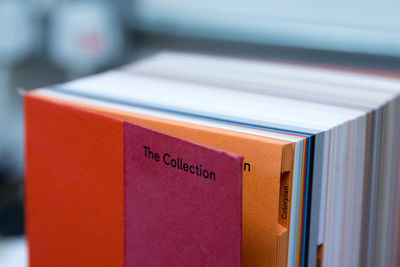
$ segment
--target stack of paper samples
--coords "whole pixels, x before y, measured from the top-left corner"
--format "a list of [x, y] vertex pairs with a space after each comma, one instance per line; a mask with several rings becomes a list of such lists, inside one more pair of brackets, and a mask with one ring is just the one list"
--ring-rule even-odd
[[32, 266], [324, 266], [400, 266], [400, 80], [387, 76], [304, 65], [192, 54], [168, 53], [158, 54], [121, 68], [63, 84], [31, 91], [25, 95], [27, 176], [26, 180], [27, 232]]

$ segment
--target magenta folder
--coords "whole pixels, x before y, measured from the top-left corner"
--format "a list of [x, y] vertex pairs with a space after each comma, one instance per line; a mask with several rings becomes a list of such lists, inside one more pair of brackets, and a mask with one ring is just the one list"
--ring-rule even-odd
[[242, 232], [242, 157], [189, 142], [125, 122], [124, 140], [125, 138], [125, 266], [155, 266], [209, 266], [228, 267], [241, 266]]

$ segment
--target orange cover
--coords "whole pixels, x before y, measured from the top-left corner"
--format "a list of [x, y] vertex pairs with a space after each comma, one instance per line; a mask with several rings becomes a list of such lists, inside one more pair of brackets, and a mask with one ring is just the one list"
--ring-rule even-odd
[[30, 266], [84, 267], [93, 266], [122, 267], [124, 263], [123, 228], [124, 175], [123, 154], [123, 121], [92, 113], [81, 112], [72, 108], [62, 108], [57, 104], [27, 96], [25, 100], [26, 154], [26, 213], [27, 221], [26, 228], [29, 247]]
[[[281, 178], [284, 183], [289, 186], [289, 192], [291, 192], [291, 181], [294, 144], [290, 142], [220, 129], [170, 120], [162, 119], [155, 117], [115, 110], [100, 107], [31, 93], [31, 98], [38, 97], [52, 101], [75, 106], [87, 110], [98, 112], [117, 119], [130, 122], [180, 138], [244, 156], [244, 162], [249, 163], [252, 168], [243, 172], [243, 265], [251, 267], [258, 266], [285, 266], [287, 257], [289, 216], [286, 220], [279, 219], [279, 210]], [[77, 141], [88, 142], [89, 138], [85, 138]], [[111, 131], [110, 126], [106, 127], [107, 132]], [[46, 128], [53, 127], [48, 124]], [[92, 154], [100, 153], [98, 150]], [[70, 169], [71, 173], [77, 171]], [[86, 147], [87, 143], [81, 146]]]

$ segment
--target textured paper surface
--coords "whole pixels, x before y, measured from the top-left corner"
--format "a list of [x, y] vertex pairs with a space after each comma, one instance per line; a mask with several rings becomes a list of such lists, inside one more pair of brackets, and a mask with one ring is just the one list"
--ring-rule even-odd
[[125, 122], [125, 245], [126, 259], [125, 266], [230, 266], [241, 266], [242, 226], [242, 158], [229, 153], [219, 151], [188, 142]]
[[26, 155], [26, 227], [29, 250], [30, 267], [68, 267], [109, 266], [122, 267], [124, 259], [123, 238], [123, 175], [123, 121], [97, 114], [39, 99], [28, 95], [25, 99]]
[[215, 128], [180, 122], [105, 108], [44, 96], [40, 96], [48, 99], [103, 113], [123, 120], [187, 140], [244, 156], [244, 161], [251, 163], [251, 171], [243, 171], [243, 266], [249, 267], [258, 266], [268, 267], [277, 265], [278, 243], [281, 227], [278, 222], [279, 214], [279, 190], [283, 163], [282, 154], [287, 145], [293, 146], [290, 142], [229, 131]]

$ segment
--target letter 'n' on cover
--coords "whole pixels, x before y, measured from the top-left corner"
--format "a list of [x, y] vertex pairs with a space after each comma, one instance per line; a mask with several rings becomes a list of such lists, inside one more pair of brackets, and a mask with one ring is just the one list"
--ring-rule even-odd
[[138, 266], [209, 266], [228, 267], [241, 265], [242, 213], [242, 159], [235, 155], [195, 144], [125, 122], [125, 249], [126, 255], [125, 266], [129, 267]]

